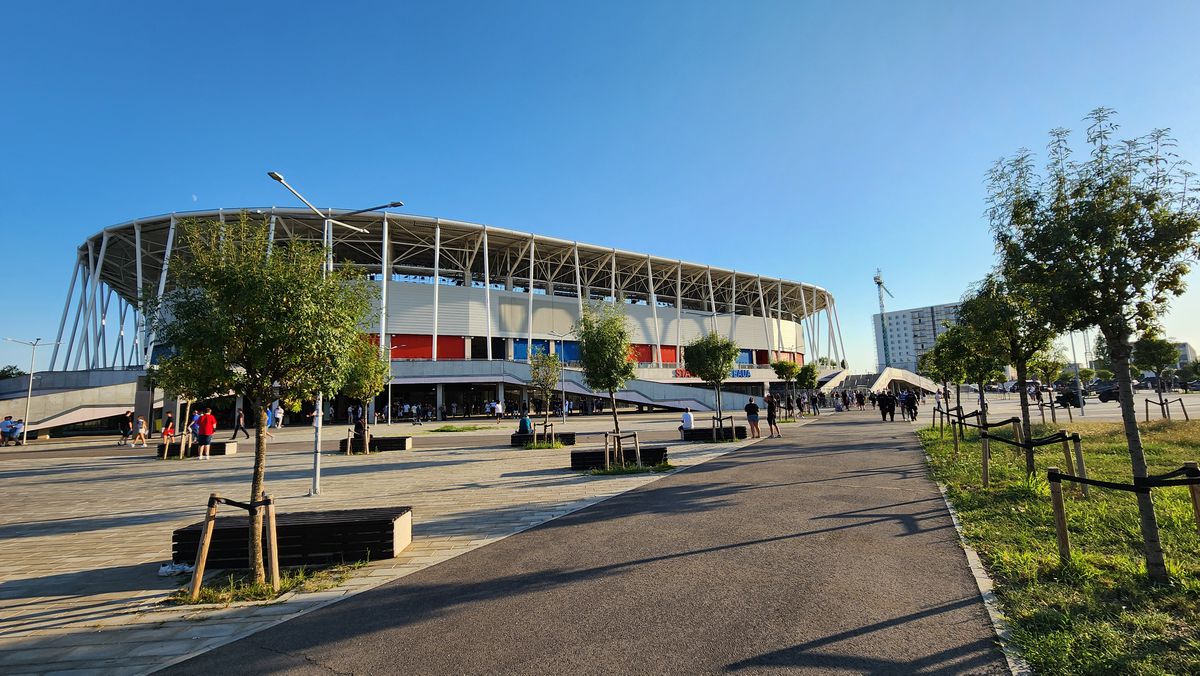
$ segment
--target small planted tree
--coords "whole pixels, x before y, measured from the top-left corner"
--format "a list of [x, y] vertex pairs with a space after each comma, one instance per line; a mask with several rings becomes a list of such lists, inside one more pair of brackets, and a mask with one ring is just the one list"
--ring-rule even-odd
[[[269, 242], [266, 225], [249, 219], [244, 212], [236, 222], [187, 221], [180, 224], [178, 252], [170, 267], [170, 286], [161, 303], [147, 302], [146, 313], [162, 343], [172, 347], [175, 353], [159, 363], [154, 377], [165, 390], [195, 397], [233, 394], [243, 396], [255, 414], [255, 458], [250, 490], [250, 503], [261, 499], [266, 469], [266, 406], [278, 397], [292, 409], [322, 392], [337, 392], [346, 380], [355, 346], [362, 344], [361, 328], [369, 323], [371, 292], [365, 281], [349, 268], [325, 275], [321, 274], [327, 251], [306, 242]], [[261, 509], [252, 511], [249, 532], [249, 562], [256, 582], [264, 582]]]
[[817, 387], [819, 376], [817, 366], [812, 363], [806, 363], [800, 369], [796, 378], [796, 385], [799, 390], [805, 393], [806, 397], [810, 396], [812, 391]]
[[[365, 338], [356, 342], [350, 351], [342, 393], [351, 399], [359, 402], [364, 411], [368, 410], [368, 402], [374, 399], [386, 386], [391, 374], [390, 365], [380, 354], [379, 347]], [[371, 421], [368, 417], [365, 423], [369, 431]], [[321, 411], [314, 411], [314, 415], [321, 415]]]
[[[1037, 353], [1029, 362], [1029, 368], [1042, 384], [1052, 384], [1056, 382], [1066, 364], [1065, 355], [1058, 349], [1051, 347]], [[1051, 417], [1053, 422], [1058, 423], [1054, 407], [1051, 406]]]
[[549, 403], [553, 392], [559, 382], [562, 375], [563, 364], [557, 354], [550, 353], [544, 349], [535, 349], [533, 356], [529, 359], [530, 377], [530, 385], [539, 393], [546, 404], [543, 425], [548, 425], [550, 413]]
[[1179, 351], [1172, 342], [1163, 338], [1157, 329], [1152, 329], [1145, 332], [1133, 345], [1132, 362], [1136, 368], [1154, 373], [1157, 381], [1158, 401], [1159, 408], [1163, 409], [1164, 376], [1178, 365], [1179, 357]]
[[770, 363], [777, 377], [784, 382], [786, 391], [793, 395], [792, 384], [799, 374], [801, 369], [800, 365], [793, 361], [785, 360], [781, 360]]
[[637, 374], [631, 354], [632, 349], [628, 320], [621, 306], [614, 304], [600, 303], [586, 305], [579, 320], [575, 325], [574, 332], [578, 338], [580, 354], [580, 362], [585, 382], [590, 389], [608, 393], [615, 432], [620, 432], [615, 393]]
[[[990, 217], [1004, 268], [1012, 275], [1035, 281], [1042, 289], [1041, 297], [1060, 331], [1100, 328], [1118, 382], [1120, 407], [1134, 478], [1146, 478], [1148, 470], [1134, 406], [1129, 367], [1133, 349], [1131, 336], [1152, 328], [1171, 300], [1185, 290], [1185, 276], [1200, 252], [1200, 201], [1188, 191], [1185, 163], [1174, 154], [1175, 143], [1167, 130], [1155, 130], [1146, 135], [1124, 141], [1113, 139], [1117, 129], [1112, 110], [1100, 108], [1088, 115], [1087, 143], [1091, 150], [1085, 160], [1074, 159], [1068, 129], [1052, 131], [1045, 168], [1039, 172], [1027, 150], [996, 163], [991, 175]], [[1151, 492], [1135, 493], [1149, 578], [1165, 582], [1167, 576]]]
[[684, 352], [684, 361], [686, 370], [714, 388], [716, 397], [718, 426], [723, 427], [722, 414], [723, 410], [722, 391], [721, 386], [728, 377], [736, 362], [739, 351], [736, 343], [714, 332], [710, 332], [688, 344]]

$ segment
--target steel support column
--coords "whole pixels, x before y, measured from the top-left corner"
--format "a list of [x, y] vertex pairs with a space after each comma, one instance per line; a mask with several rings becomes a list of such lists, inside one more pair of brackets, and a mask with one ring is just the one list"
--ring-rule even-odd
[[648, 280], [649, 300], [652, 310], [652, 317], [654, 324], [655, 336], [654, 334], [655, 346], [654, 362], [656, 366], [661, 368], [662, 364], [661, 353], [661, 338], [659, 322], [657, 310], [657, 298], [655, 285], [651, 261], [651, 257], [647, 254], [646, 263], [646, 268]]
[[493, 338], [493, 323], [491, 299], [490, 260], [490, 255], [487, 228], [488, 227], [484, 226], [482, 232], [483, 269], [484, 273], [485, 295], [486, 327], [487, 344], [486, 345], [486, 353], [488, 361], [493, 361], [493, 350], [492, 346]]
[[440, 243], [441, 237], [440, 218], [435, 224], [435, 249], [433, 283], [433, 314], [432, 337], [432, 361], [436, 362], [438, 357], [439, 306], [440, 272]]
[[531, 236], [529, 248], [529, 274], [527, 288], [528, 299], [527, 318], [527, 343], [526, 358], [527, 362], [533, 355], [532, 348], [533, 316], [534, 310], [533, 295], [533, 291], [535, 260], [535, 252], [536, 238]]
[[[164, 294], [168, 273], [170, 259], [173, 252], [173, 246], [177, 223], [176, 216], [172, 214], [170, 221], [164, 253], [163, 262], [160, 274], [156, 296], [160, 303]], [[153, 349], [156, 337], [152, 329], [144, 347], [145, 353], [144, 364], [149, 365], [153, 354]]]
[[49, 370], [53, 371], [62, 341], [66, 321], [69, 311], [80, 269], [81, 263], [78, 255], [76, 255], [68, 291], [55, 341], [56, 341], [53, 349], [49, 366]]

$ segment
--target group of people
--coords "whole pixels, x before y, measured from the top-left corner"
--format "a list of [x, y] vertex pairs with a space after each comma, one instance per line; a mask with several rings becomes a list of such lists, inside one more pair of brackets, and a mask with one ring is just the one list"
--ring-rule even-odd
[[906, 389], [897, 393], [886, 390], [879, 393], [872, 392], [869, 398], [873, 408], [877, 407], [881, 414], [882, 421], [887, 422], [894, 421], [897, 408], [901, 411], [902, 420], [916, 420], [921, 396], [918, 392]]
[[[781, 406], [778, 398], [768, 393], [764, 398], [769, 434], [768, 438], [782, 438], [777, 422]], [[761, 438], [760, 423], [761, 408], [755, 402], [752, 396], [744, 408], [749, 429], [749, 438]]]
[[23, 445], [23, 435], [25, 424], [23, 419], [14, 420], [12, 416], [5, 416], [0, 423], [0, 437], [1, 445], [6, 447], [11, 443], [18, 445]]

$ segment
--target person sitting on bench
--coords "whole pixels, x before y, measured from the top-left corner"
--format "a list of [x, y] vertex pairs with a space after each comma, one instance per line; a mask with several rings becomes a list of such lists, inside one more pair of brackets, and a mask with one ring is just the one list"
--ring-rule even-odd
[[360, 440], [364, 438], [367, 427], [365, 417], [360, 416], [354, 424], [353, 433], [355, 439]]
[[532, 423], [527, 411], [522, 416], [519, 421], [517, 432], [520, 435], [533, 435]]
[[694, 417], [689, 408], [686, 408], [681, 418], [681, 424], [678, 428], [682, 439], [685, 437], [686, 431], [694, 429]]

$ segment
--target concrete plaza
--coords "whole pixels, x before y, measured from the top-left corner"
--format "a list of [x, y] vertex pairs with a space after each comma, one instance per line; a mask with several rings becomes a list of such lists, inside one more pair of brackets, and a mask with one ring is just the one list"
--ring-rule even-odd
[[[423, 425], [415, 450], [349, 457], [328, 452], [323, 455], [322, 495], [304, 498], [311, 484], [311, 428], [276, 430], [268, 461], [268, 490], [280, 500], [280, 511], [402, 505], [414, 507], [414, 544], [397, 558], [372, 562], [339, 588], [287, 597], [278, 603], [209, 607], [164, 606], [161, 601], [187, 578], [157, 578], [157, 565], [170, 559], [171, 530], [201, 519], [209, 492], [245, 500], [253, 461], [252, 445], [244, 444], [238, 455], [203, 461], [155, 461], [152, 449], [115, 448], [110, 440], [90, 444], [31, 447], [34, 453], [0, 459], [0, 541], [0, 673], [146, 673], [445, 560], [658, 479], [663, 475], [594, 477], [568, 471], [568, 450], [526, 450], [506, 448], [513, 421], [478, 432], [434, 435]], [[673, 444], [669, 457], [676, 466], [689, 467], [745, 446], [740, 444]], [[674, 438], [675, 416], [627, 416], [624, 427], [641, 431], [650, 439]], [[602, 429], [612, 421], [596, 417], [570, 421], [567, 429]], [[328, 443], [335, 443], [339, 427], [330, 429]], [[415, 428], [403, 424], [394, 430], [408, 434]]]

